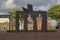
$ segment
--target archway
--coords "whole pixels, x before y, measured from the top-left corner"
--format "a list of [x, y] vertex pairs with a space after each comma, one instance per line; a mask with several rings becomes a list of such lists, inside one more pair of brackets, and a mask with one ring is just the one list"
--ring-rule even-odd
[[23, 16], [24, 20], [24, 31], [27, 32], [28, 31], [27, 26], [27, 21], [28, 23], [27, 19], [29, 14], [30, 14], [32, 18], [34, 23], [33, 30], [33, 31], [37, 31], [37, 21], [36, 16], [37, 18], [40, 13], [42, 17], [42, 31], [46, 32], [47, 30], [47, 12], [45, 11], [38, 11], [26, 12], [16, 11], [16, 32], [19, 32], [19, 15], [24, 14]]

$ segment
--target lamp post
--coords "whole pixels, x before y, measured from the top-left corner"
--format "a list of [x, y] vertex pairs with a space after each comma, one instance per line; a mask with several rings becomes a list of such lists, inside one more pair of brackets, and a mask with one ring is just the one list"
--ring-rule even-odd
[[[10, 18], [10, 14], [9, 15], [9, 31], [10, 29], [10, 23], [11, 19]], [[7, 12], [9, 13], [11, 13], [12, 12]]]

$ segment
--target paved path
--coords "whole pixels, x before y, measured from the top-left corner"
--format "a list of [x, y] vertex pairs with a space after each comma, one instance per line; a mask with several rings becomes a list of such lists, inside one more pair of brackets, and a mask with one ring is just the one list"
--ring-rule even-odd
[[60, 40], [60, 30], [57, 31], [59, 32], [32, 32], [34, 33], [30, 32], [26, 32], [16, 33], [9, 33], [1, 31], [0, 32], [0, 40]]

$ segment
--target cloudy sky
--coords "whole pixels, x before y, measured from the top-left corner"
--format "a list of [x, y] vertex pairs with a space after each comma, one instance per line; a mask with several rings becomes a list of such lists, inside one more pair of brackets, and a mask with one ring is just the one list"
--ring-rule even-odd
[[[33, 6], [33, 10], [37, 10], [35, 11], [40, 10], [46, 10], [51, 7], [58, 2], [56, 1], [58, 0], [0, 0], [0, 14], [8, 14], [9, 11], [11, 11], [11, 9], [22, 7], [22, 6], [27, 7], [27, 4], [32, 4]], [[59, 2], [60, 2], [60, 1], [59, 0]]]

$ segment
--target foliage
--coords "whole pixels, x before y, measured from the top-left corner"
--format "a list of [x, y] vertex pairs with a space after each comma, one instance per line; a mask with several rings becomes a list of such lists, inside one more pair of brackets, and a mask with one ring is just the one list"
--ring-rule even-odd
[[24, 11], [20, 8], [15, 8], [17, 9], [14, 9], [8, 13], [10, 13], [10, 19], [15, 19], [16, 15], [16, 11]]
[[16, 12], [16, 10], [13, 10], [9, 12], [10, 14], [10, 19], [15, 19], [16, 14], [15, 16]]
[[53, 16], [57, 19], [59, 19], [60, 17], [60, 5], [55, 5], [55, 6], [50, 8], [49, 10], [48, 8], [48, 16], [53, 17]]

